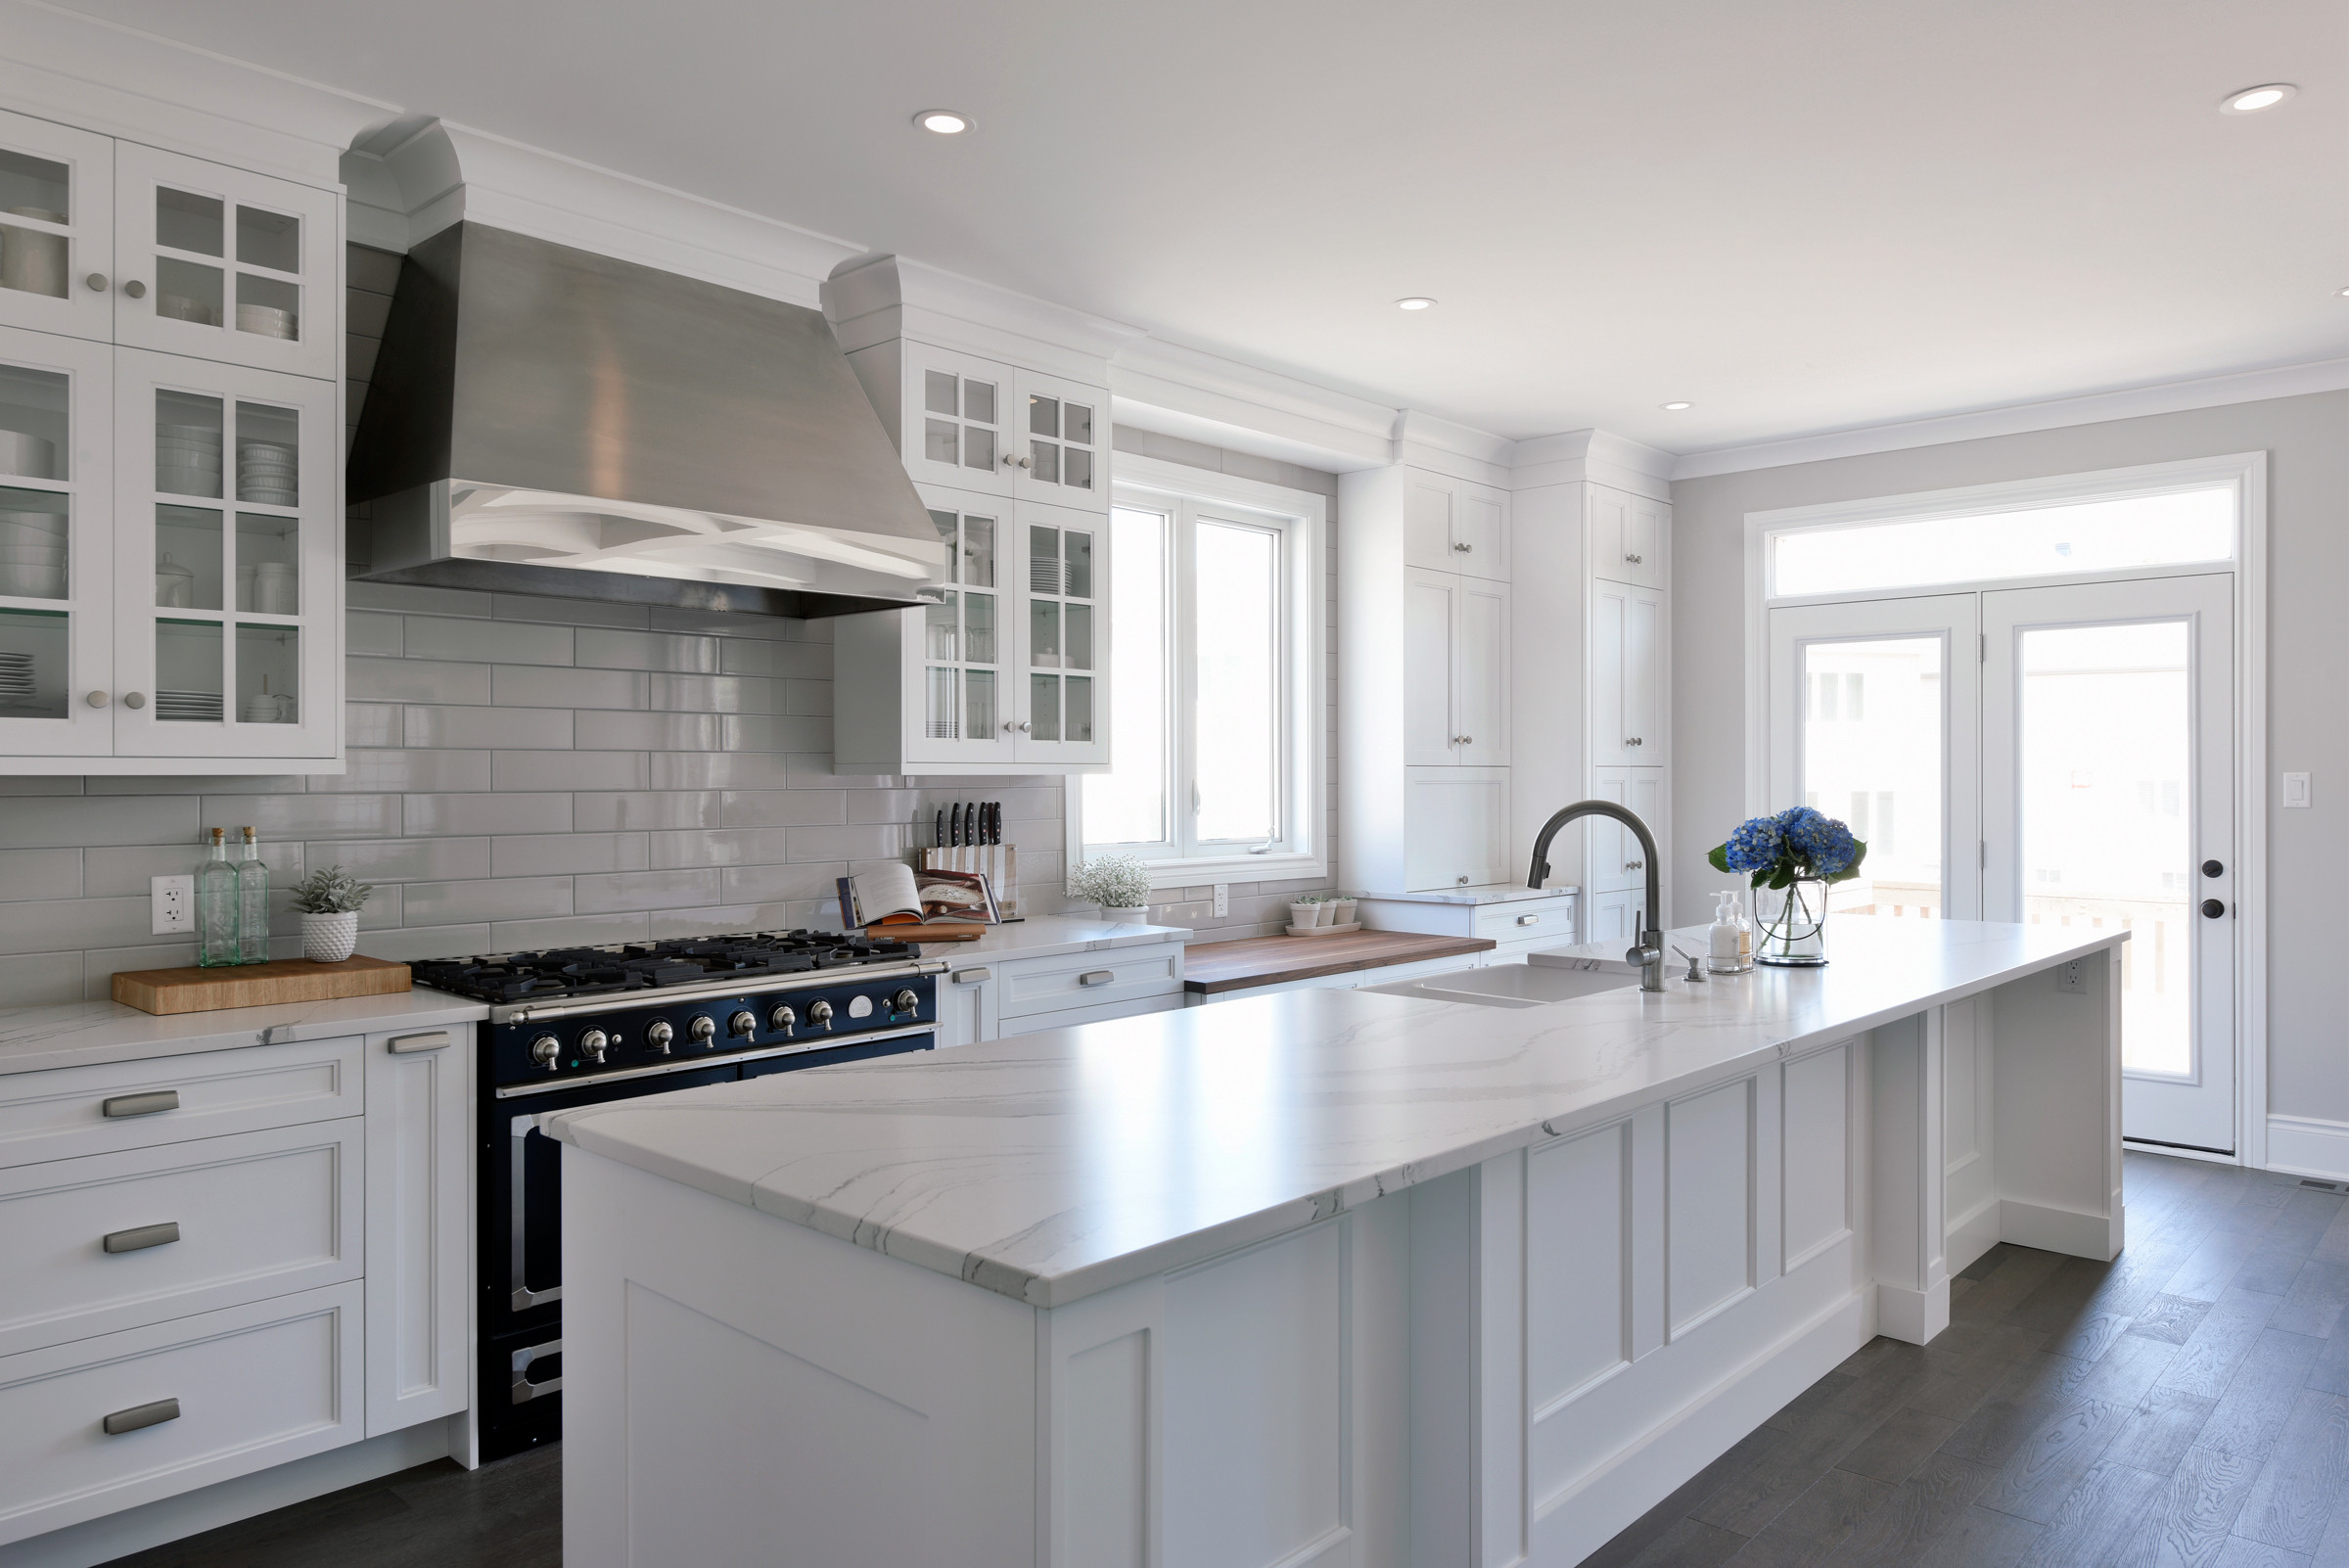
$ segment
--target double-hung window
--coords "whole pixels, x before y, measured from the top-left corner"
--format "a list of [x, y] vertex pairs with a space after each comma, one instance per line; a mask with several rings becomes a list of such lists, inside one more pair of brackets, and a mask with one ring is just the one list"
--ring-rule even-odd
[[1110, 519], [1111, 767], [1071, 784], [1070, 853], [1136, 853], [1151, 863], [1155, 886], [1174, 887], [1317, 876], [1328, 870], [1325, 823], [1326, 691], [1323, 674], [1326, 502], [1321, 495], [1123, 454], [1117, 462]]

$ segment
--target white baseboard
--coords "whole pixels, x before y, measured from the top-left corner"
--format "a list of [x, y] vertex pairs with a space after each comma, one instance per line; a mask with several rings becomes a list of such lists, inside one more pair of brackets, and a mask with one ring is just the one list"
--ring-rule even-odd
[[2349, 1122], [2273, 1115], [2267, 1118], [2267, 1170], [2349, 1181]]
[[1950, 1283], [1946, 1277], [1923, 1291], [1880, 1283], [1876, 1285], [1878, 1334], [1922, 1347], [1950, 1325]]
[[1945, 1232], [1945, 1256], [1947, 1272], [1954, 1278], [2001, 1240], [2000, 1201], [1994, 1196], [1983, 1200], [1967, 1213], [1948, 1222]]
[[434, 1419], [403, 1429], [0, 1546], [0, 1568], [86, 1568], [443, 1457], [449, 1450], [449, 1425], [445, 1419]]
[[2122, 1219], [2082, 1213], [2004, 1198], [1999, 1203], [1999, 1228], [2001, 1239], [2021, 1246], [2107, 1262], [2119, 1253], [2122, 1239]]

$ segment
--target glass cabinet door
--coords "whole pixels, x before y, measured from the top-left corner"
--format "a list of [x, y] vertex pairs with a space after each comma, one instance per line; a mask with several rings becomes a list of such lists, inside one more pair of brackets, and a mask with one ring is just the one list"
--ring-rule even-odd
[[115, 663], [122, 694], [115, 749], [119, 756], [297, 758], [333, 755], [341, 716], [340, 627], [333, 613], [341, 568], [335, 388], [299, 377], [118, 348], [115, 377], [117, 479]]
[[113, 173], [115, 144], [110, 138], [0, 111], [0, 323], [102, 341], [111, 338], [114, 237]]
[[1109, 434], [1107, 393], [1101, 390], [1026, 371], [1021, 378], [1022, 407], [1017, 435], [1016, 492], [1031, 500], [1097, 510], [1107, 509]]
[[1020, 451], [1012, 374], [1008, 368], [972, 356], [906, 342], [902, 366], [901, 455], [908, 473], [917, 483], [997, 494], [1010, 491], [1013, 461]]
[[113, 744], [112, 617], [115, 596], [112, 546], [111, 349], [101, 344], [0, 326], [0, 757], [108, 756]]
[[930, 516], [950, 552], [949, 582], [943, 601], [917, 611], [920, 731], [908, 752], [927, 761], [1009, 761], [1014, 750], [1012, 630], [1005, 607], [1014, 602], [997, 562], [1010, 528], [1007, 510], [923, 488]]
[[325, 378], [336, 377], [342, 279], [335, 203], [331, 193], [125, 142], [117, 152], [115, 335], [120, 344]]
[[1022, 655], [1025, 686], [1019, 749], [1022, 761], [1107, 761], [1108, 751], [1102, 691], [1107, 641], [1101, 616], [1107, 563], [1102, 554], [1105, 530], [1097, 517], [1065, 509], [1029, 506], [1020, 511], [1020, 567], [1025, 576], [1026, 622]]

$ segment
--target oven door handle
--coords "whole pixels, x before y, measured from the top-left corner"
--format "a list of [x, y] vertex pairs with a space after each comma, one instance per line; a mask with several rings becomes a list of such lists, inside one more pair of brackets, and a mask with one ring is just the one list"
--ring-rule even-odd
[[536, 1130], [534, 1118], [529, 1116], [517, 1116], [508, 1123], [511, 1136], [510, 1189], [511, 1193], [510, 1236], [511, 1246], [511, 1307], [518, 1312], [560, 1299], [563, 1291], [560, 1283], [543, 1290], [531, 1290], [527, 1283], [526, 1138]]

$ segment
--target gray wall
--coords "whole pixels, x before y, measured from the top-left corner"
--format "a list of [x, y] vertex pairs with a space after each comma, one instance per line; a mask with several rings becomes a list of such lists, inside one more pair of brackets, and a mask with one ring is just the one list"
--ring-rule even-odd
[[[2332, 990], [2341, 961], [2338, 908], [2349, 874], [2349, 737], [2344, 736], [2344, 691], [2349, 684], [2349, 393], [2335, 392], [1680, 482], [1676, 484], [1673, 590], [1676, 903], [1686, 912], [1722, 880], [1701, 859], [1740, 817], [1743, 804], [1744, 516], [1754, 511], [2255, 450], [2270, 453], [2269, 611], [2269, 1109], [2278, 1114], [2349, 1121], [2349, 1037]], [[2280, 772], [2312, 771], [2315, 803], [2310, 809], [2279, 810]]]
[[[399, 958], [837, 921], [833, 879], [864, 862], [926, 846], [935, 810], [956, 800], [1001, 800], [1030, 913], [1065, 908], [1063, 789], [1058, 778], [939, 779], [833, 775], [830, 762], [831, 643], [828, 623], [691, 614], [499, 595], [356, 584], [349, 588], [346, 730], [349, 771], [341, 777], [0, 778], [0, 1008], [107, 996], [115, 971], [193, 962], [193, 945], [150, 936], [148, 878], [194, 868], [206, 828], [256, 826], [280, 889], [311, 867], [341, 862], [379, 886], [363, 917], [361, 951]], [[396, 256], [350, 248], [348, 416], [355, 424], [396, 269]], [[1215, 939], [1277, 929], [1288, 896], [1327, 882], [1234, 887], [1228, 918], [1216, 922], [1205, 887], [1172, 897], [1154, 911]], [[1118, 448], [1335, 495], [1335, 476], [1123, 430]], [[280, 891], [276, 927], [281, 957], [299, 951], [298, 924]]]

